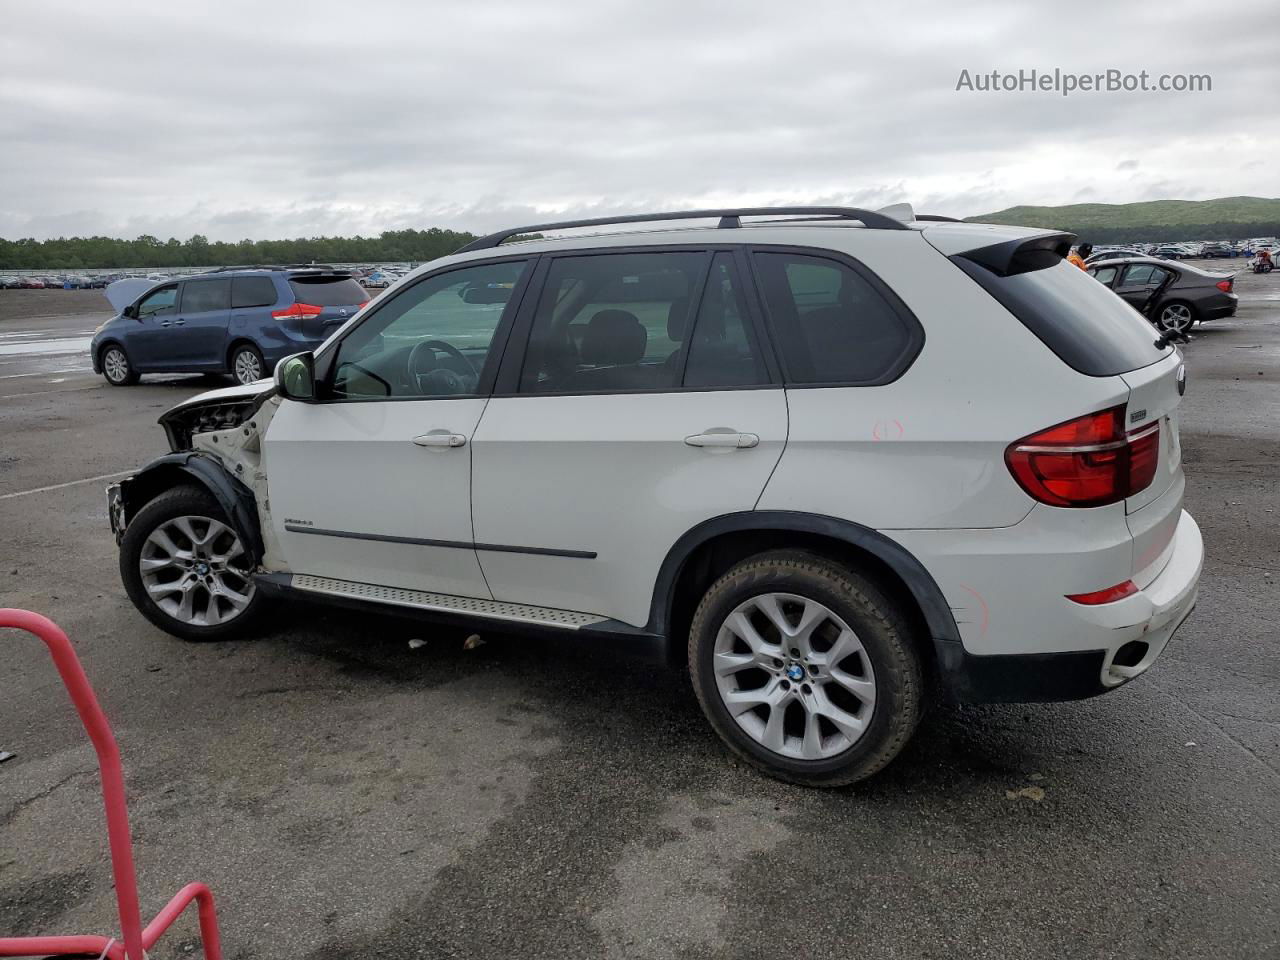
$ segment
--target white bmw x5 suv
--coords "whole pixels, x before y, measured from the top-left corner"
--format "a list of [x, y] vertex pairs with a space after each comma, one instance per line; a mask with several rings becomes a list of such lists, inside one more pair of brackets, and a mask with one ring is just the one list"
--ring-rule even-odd
[[1184, 509], [1177, 408], [1185, 385], [1182, 359], [1132, 308], [1064, 259], [1070, 235], [837, 208], [779, 208], [689, 212], [522, 227], [486, 237], [399, 280], [314, 352], [282, 360], [273, 382], [205, 393], [161, 417], [173, 451], [108, 491], [124, 586], [140, 611], [164, 630], [191, 641], [242, 635], [273, 598], [344, 602], [652, 644], [671, 661], [686, 662], [707, 719], [732, 750], [770, 775], [809, 785], [843, 785], [881, 770], [912, 736], [930, 683], [964, 701], [1044, 701], [1088, 697], [1120, 686], [1149, 669], [1195, 604], [1203, 553], [1200, 531]]

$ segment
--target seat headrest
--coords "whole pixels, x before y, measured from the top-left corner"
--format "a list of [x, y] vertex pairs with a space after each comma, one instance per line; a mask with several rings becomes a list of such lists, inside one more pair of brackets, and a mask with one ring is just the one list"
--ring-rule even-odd
[[635, 315], [625, 310], [605, 309], [593, 315], [583, 335], [580, 347], [580, 362], [592, 365], [615, 365], [636, 363], [644, 356], [647, 346], [647, 331]]

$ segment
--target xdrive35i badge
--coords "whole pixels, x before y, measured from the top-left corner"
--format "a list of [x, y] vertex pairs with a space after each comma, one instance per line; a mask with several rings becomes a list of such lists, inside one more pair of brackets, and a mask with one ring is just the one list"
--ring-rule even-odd
[[1145, 408], [1132, 412], [1129, 417], [1131, 424], [1137, 423], [1143, 420], [1147, 416], [1147, 412]]

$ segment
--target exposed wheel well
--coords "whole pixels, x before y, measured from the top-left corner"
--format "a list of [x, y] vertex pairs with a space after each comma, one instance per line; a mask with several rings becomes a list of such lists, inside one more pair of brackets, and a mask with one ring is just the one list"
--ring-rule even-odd
[[112, 347], [117, 347], [123, 351], [127, 358], [128, 352], [124, 345], [118, 341], [111, 339], [103, 341], [99, 346], [97, 352], [97, 359], [100, 366], [102, 364], [106, 351]]
[[679, 573], [672, 592], [668, 634], [670, 654], [674, 657], [684, 656], [688, 646], [684, 642], [695, 610], [707, 588], [734, 565], [751, 556], [775, 550], [800, 550], [829, 559], [859, 572], [869, 580], [898, 607], [911, 630], [911, 636], [927, 672], [936, 672], [936, 654], [926, 619], [914, 594], [896, 571], [874, 553], [839, 538], [806, 531], [780, 529], [732, 531], [714, 537], [701, 544], [688, 556]]

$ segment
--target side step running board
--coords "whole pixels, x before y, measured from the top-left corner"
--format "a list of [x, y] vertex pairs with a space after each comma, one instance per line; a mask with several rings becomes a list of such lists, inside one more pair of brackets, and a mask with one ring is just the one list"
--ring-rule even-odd
[[448, 612], [498, 620], [571, 630], [607, 622], [608, 618], [586, 613], [475, 598], [453, 596], [417, 590], [374, 585], [311, 575], [295, 574], [288, 585], [295, 589], [317, 594], [431, 611]]

